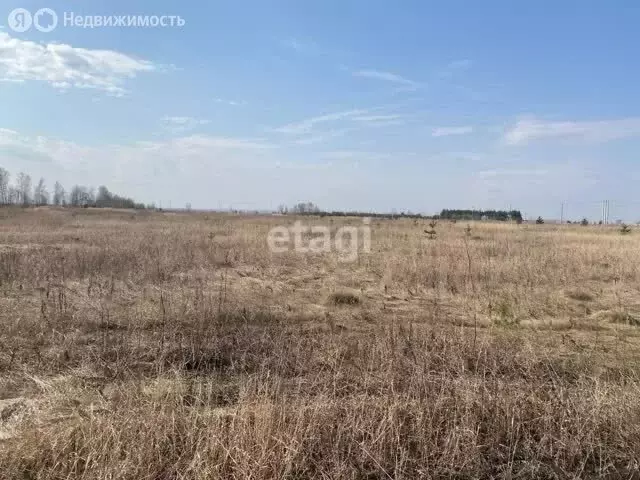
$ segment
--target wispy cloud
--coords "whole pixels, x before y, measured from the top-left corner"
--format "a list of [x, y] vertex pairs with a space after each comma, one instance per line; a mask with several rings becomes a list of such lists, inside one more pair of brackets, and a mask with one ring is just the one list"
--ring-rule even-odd
[[395, 114], [390, 114], [388, 115], [361, 115], [353, 117], [353, 120], [358, 122], [369, 123], [369, 124], [374, 123], [386, 122], [398, 120], [403, 119], [405, 115]]
[[432, 137], [439, 137], [459, 135], [464, 135], [472, 133], [474, 130], [472, 126], [459, 126], [455, 127], [437, 127], [432, 130]]
[[482, 171], [477, 174], [480, 178], [489, 178], [509, 176], [530, 176], [528, 177], [548, 175], [549, 172], [547, 170], [535, 169], [494, 169]]
[[548, 139], [570, 139], [594, 143], [600, 143], [630, 137], [640, 136], [640, 118], [631, 118], [596, 121], [545, 121], [534, 118], [519, 119], [516, 124], [505, 131], [503, 137], [503, 142], [508, 145], [525, 145], [531, 142]]
[[[229, 202], [253, 200], [258, 202], [276, 198], [278, 190], [268, 184], [263, 197], [249, 198], [263, 186], [264, 177], [275, 171], [275, 161], [285, 158], [275, 147], [263, 139], [209, 135], [194, 135], [128, 143], [107, 143], [99, 145], [91, 145], [49, 137], [19, 134], [14, 138], [0, 142], [0, 164], [14, 174], [21, 171], [44, 177], [51, 182], [58, 180], [68, 187], [74, 184], [95, 185], [105, 184], [119, 192], [146, 202], [161, 199], [171, 199], [177, 205], [193, 202], [204, 207], [211, 207], [212, 198], [224, 197]], [[294, 175], [288, 180], [293, 184], [306, 181], [305, 176], [295, 176], [291, 169], [283, 168], [277, 171], [279, 176]], [[167, 196], [170, 186], [173, 192]]]
[[216, 103], [220, 104], [224, 104], [232, 106], [243, 106], [247, 105], [247, 102], [243, 100], [242, 101], [232, 100], [228, 100], [220, 98], [215, 98], [212, 100]]
[[193, 151], [194, 150], [224, 149], [259, 150], [263, 150], [277, 148], [275, 145], [266, 142], [262, 139], [249, 139], [233, 137], [225, 137], [205, 135], [193, 135], [173, 140], [172, 144], [178, 147]]
[[294, 140], [292, 143], [296, 145], [312, 145], [326, 142], [332, 139], [344, 136], [353, 129], [346, 128], [344, 129], [330, 130], [308, 136], [303, 136]]
[[353, 72], [353, 76], [385, 81], [407, 90], [417, 90], [421, 85], [420, 83], [409, 79], [394, 73], [384, 71], [372, 70], [359, 70]]
[[8, 129], [4, 128], [0, 128], [0, 143], [2, 143], [3, 139], [9, 141], [7, 140], [13, 139], [18, 136], [18, 132]]
[[349, 118], [367, 114], [370, 110], [354, 109], [353, 110], [349, 110], [331, 113], [309, 118], [298, 122], [292, 123], [273, 129], [273, 131], [284, 134], [289, 134], [298, 135], [310, 133], [317, 125], [346, 119]]
[[97, 89], [115, 96], [123, 96], [126, 92], [124, 85], [126, 81], [133, 78], [139, 73], [157, 71], [159, 67], [148, 61], [138, 59], [122, 53], [110, 50], [96, 50], [74, 47], [70, 45], [57, 43], [41, 44], [11, 37], [8, 33], [0, 31], [0, 81], [22, 82], [27, 81], [40, 81], [45, 82], [58, 89], [79, 88]]
[[196, 118], [185, 116], [164, 116], [161, 120], [163, 128], [168, 131], [175, 134], [194, 130], [198, 127], [210, 123], [209, 120]]
[[269, 132], [282, 134], [292, 138], [289, 142], [294, 145], [312, 145], [326, 142], [337, 137], [342, 137], [348, 133], [367, 129], [389, 127], [405, 124], [409, 115], [394, 113], [378, 113], [393, 107], [388, 106], [384, 107], [379, 106], [362, 109], [352, 109], [323, 114], [267, 130]]
[[386, 153], [374, 152], [351, 150], [337, 150], [335, 151], [325, 152], [322, 156], [329, 159], [336, 160], [377, 160], [386, 159], [391, 157], [391, 155]]
[[84, 171], [96, 178], [100, 178], [98, 170], [110, 172], [114, 174], [125, 173], [127, 169], [141, 167], [137, 172], [139, 178], [144, 178], [145, 166], [147, 173], [157, 168], [161, 164], [168, 168], [176, 168], [180, 165], [197, 167], [208, 162], [217, 162], [223, 165], [233, 155], [245, 154], [245, 159], [277, 147], [260, 139], [256, 139], [207, 135], [195, 135], [176, 137], [155, 141], [141, 141], [130, 144], [109, 144], [98, 147], [89, 146], [52, 137], [22, 135], [14, 132], [6, 135], [0, 132], [0, 159], [7, 164], [19, 165], [22, 160], [46, 161], [58, 169], [80, 172]]

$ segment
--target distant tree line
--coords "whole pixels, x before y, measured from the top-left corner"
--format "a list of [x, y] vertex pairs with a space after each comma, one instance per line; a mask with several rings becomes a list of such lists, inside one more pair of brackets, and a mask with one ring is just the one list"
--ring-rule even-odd
[[390, 219], [397, 218], [409, 218], [420, 219], [418, 218], [430, 219], [435, 217], [416, 214], [410, 212], [394, 213], [380, 213], [370, 212], [348, 211], [328, 211], [320, 209], [318, 206], [310, 202], [301, 202], [290, 208], [284, 205], [280, 205], [278, 208], [278, 213], [285, 215], [289, 214], [296, 215], [309, 215], [325, 217], [325, 216], [348, 217], [359, 217], [382, 218], [386, 218]]
[[325, 211], [321, 209], [316, 205], [310, 202], [304, 203], [299, 203], [290, 208], [282, 205], [277, 209], [280, 214], [311, 215], [324, 216], [338, 216], [382, 218], [392, 219], [397, 218], [403, 218], [437, 220], [439, 219], [448, 220], [481, 220], [504, 221], [514, 221], [521, 224], [524, 218], [519, 210], [504, 211], [500, 210], [453, 210], [445, 209], [438, 215], [423, 215], [410, 212], [393, 213], [380, 213], [349, 211]]
[[439, 216], [441, 219], [458, 220], [480, 220], [484, 219], [496, 221], [514, 221], [520, 224], [523, 220], [522, 213], [518, 210], [505, 211], [503, 210], [448, 210], [446, 209], [441, 212]]
[[47, 189], [44, 178], [40, 178], [34, 187], [30, 175], [22, 172], [18, 174], [12, 183], [10, 173], [0, 166], [0, 205], [37, 206], [51, 205], [58, 206], [144, 209], [144, 204], [137, 203], [130, 198], [120, 196], [110, 192], [106, 186], [100, 186], [96, 192], [94, 188], [80, 185], [75, 185], [67, 192], [60, 182], [55, 182], [52, 193]]
[[363, 217], [387, 219], [407, 218], [414, 219], [437, 219], [438, 216], [430, 216], [417, 213], [408, 212], [392, 213], [365, 212], [351, 211], [323, 211], [318, 214], [321, 216], [350, 217]]
[[315, 215], [321, 212], [318, 206], [311, 202], [301, 202], [290, 208], [285, 205], [281, 205], [278, 210], [280, 214], [287, 214], [289, 213], [299, 215], [303, 215], [308, 214]]

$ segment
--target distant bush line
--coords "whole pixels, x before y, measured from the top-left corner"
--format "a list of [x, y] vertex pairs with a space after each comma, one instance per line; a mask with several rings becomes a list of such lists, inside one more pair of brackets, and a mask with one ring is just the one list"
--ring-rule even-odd
[[523, 221], [523, 216], [519, 210], [504, 211], [502, 210], [448, 210], [444, 209], [439, 216], [441, 219], [460, 220], [480, 220], [484, 219], [498, 221], [515, 221], [519, 223]]
[[514, 221], [520, 224], [523, 220], [523, 216], [519, 210], [512, 210], [508, 211], [498, 210], [463, 210], [445, 209], [438, 215], [432, 215], [432, 216], [408, 212], [394, 213], [381, 213], [350, 211], [324, 211], [311, 203], [300, 203], [290, 209], [282, 206], [278, 210], [280, 214], [286, 214], [340, 217], [365, 217], [390, 219], [399, 218], [438, 220], [471, 220]]

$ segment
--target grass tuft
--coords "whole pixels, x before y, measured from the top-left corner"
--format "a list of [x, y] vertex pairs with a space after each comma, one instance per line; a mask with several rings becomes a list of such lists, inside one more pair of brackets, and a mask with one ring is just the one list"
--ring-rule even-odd
[[358, 305], [361, 303], [361, 299], [358, 295], [348, 292], [335, 292], [330, 297], [330, 302], [336, 305], [350, 305], [348, 306]]

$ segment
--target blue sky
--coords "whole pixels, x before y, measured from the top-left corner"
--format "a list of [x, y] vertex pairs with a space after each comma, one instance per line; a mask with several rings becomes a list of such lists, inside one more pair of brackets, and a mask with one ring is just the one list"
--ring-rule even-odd
[[[166, 1], [0, 1], [0, 165], [14, 173], [24, 171], [49, 183], [105, 185], [142, 201], [177, 207], [267, 209], [309, 200], [327, 209], [432, 212], [445, 208], [519, 208], [530, 216], [557, 216], [564, 201], [568, 217], [600, 218], [600, 200], [611, 199], [611, 219], [640, 220], [640, 203], [635, 186], [640, 177], [640, 89], [637, 47], [640, 43], [640, 6], [637, 2], [377, 1], [170, 2]], [[65, 12], [80, 15], [180, 15], [185, 21], [183, 28], [81, 28], [62, 25]], [[61, 21], [51, 33], [12, 31], [6, 18], [18, 6], [33, 12], [45, 6], [54, 9]]]

